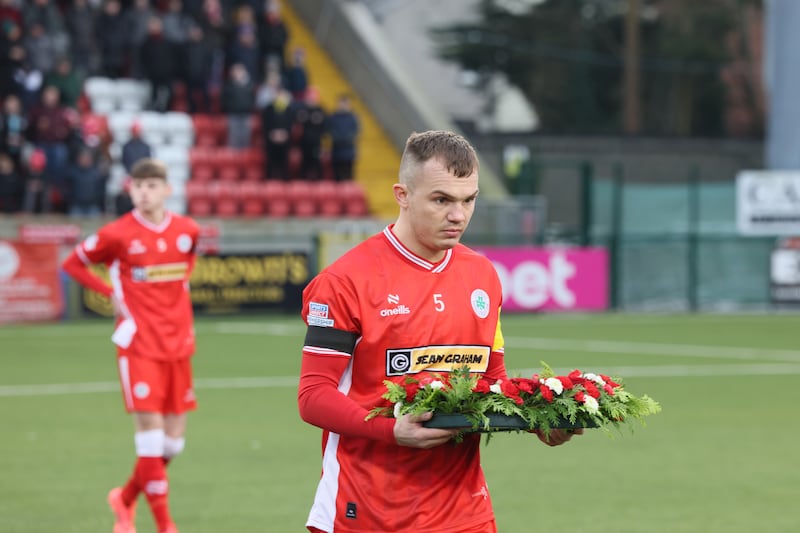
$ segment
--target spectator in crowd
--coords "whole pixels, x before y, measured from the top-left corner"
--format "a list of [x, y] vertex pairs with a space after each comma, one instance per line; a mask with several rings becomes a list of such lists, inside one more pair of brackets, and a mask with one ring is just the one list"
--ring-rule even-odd
[[83, 79], [96, 72], [98, 61], [97, 48], [95, 40], [95, 21], [97, 14], [95, 5], [86, 0], [73, 0], [63, 15], [70, 42], [70, 55], [75, 69]]
[[168, 0], [166, 9], [162, 16], [163, 30], [163, 35], [166, 40], [177, 45], [181, 45], [187, 41], [190, 29], [194, 24], [190, 16], [183, 12], [183, 0]]
[[135, 121], [131, 126], [131, 137], [123, 144], [121, 152], [121, 163], [125, 169], [126, 173], [130, 174], [135, 164], [139, 161], [143, 159], [152, 157], [152, 147], [142, 138], [142, 127], [140, 121]]
[[68, 107], [77, 108], [78, 100], [82, 92], [84, 79], [82, 75], [73, 68], [72, 62], [69, 56], [63, 56], [58, 58], [55, 64], [55, 69], [47, 74], [44, 80], [44, 84], [54, 86], [59, 89], [62, 104]]
[[233, 148], [247, 148], [250, 144], [250, 119], [255, 107], [254, 102], [254, 85], [248, 72], [242, 64], [236, 63], [231, 66], [229, 77], [223, 88], [221, 99], [222, 110], [227, 115], [228, 129], [228, 145]]
[[322, 139], [326, 131], [326, 113], [320, 104], [319, 91], [314, 87], [309, 87], [305, 93], [305, 99], [297, 107], [295, 115], [295, 122], [301, 130], [300, 139], [300, 144], [302, 155], [301, 172], [304, 178], [313, 181], [322, 179], [321, 151], [322, 147]]
[[22, 10], [23, 26], [26, 32], [30, 32], [33, 27], [37, 25], [41, 26], [43, 31], [52, 42], [55, 50], [65, 50], [69, 49], [70, 42], [65, 27], [61, 11], [54, 0], [28, 0], [22, 3]]
[[360, 129], [359, 120], [352, 110], [351, 98], [347, 95], [343, 94], [338, 97], [336, 109], [328, 118], [327, 128], [331, 138], [331, 160], [336, 181], [347, 181], [353, 179], [353, 170], [356, 157], [356, 144]]
[[220, 0], [203, 0], [203, 18], [198, 22], [203, 30], [204, 40], [213, 51], [213, 56], [210, 69], [209, 91], [220, 92], [223, 81], [225, 75], [224, 70], [225, 60], [224, 55], [227, 24], [224, 11]]
[[291, 95], [286, 89], [281, 89], [276, 96], [275, 100], [266, 106], [261, 113], [262, 131], [264, 139], [266, 156], [266, 165], [265, 174], [268, 179], [289, 180], [289, 173], [288, 162], [291, 139], [291, 132], [293, 124], [293, 112]]
[[129, 34], [128, 39], [128, 50], [127, 54], [130, 59], [130, 76], [139, 79], [144, 77], [144, 74], [139, 51], [147, 38], [149, 30], [149, 22], [152, 17], [158, 16], [158, 13], [152, 8], [150, 0], [134, 0], [132, 6], [124, 12], [124, 15]]
[[0, 151], [0, 212], [5, 214], [17, 212], [20, 208], [20, 197], [22, 182], [17, 166], [13, 158], [8, 154]]
[[56, 191], [59, 197], [63, 198], [64, 182], [64, 175], [68, 162], [68, 144], [72, 129], [69, 110], [61, 105], [59, 91], [55, 86], [46, 86], [42, 93], [41, 104], [32, 110], [29, 118], [28, 133], [28, 139], [45, 152], [47, 165], [46, 172], [48, 181]]
[[130, 175], [136, 163], [144, 159], [152, 158], [152, 147], [142, 138], [142, 127], [140, 122], [136, 121], [131, 125], [131, 137], [122, 147], [121, 161], [125, 170], [127, 175], [124, 180], [121, 189], [114, 199], [115, 203], [115, 211], [117, 215], [121, 215], [131, 210], [133, 205], [129, 190], [130, 184]]
[[242, 6], [237, 11], [237, 22], [232, 29], [231, 40], [227, 50], [226, 59], [229, 70], [231, 65], [238, 63], [243, 65], [246, 68], [251, 79], [257, 79], [261, 72], [260, 63], [260, 52], [259, 52], [255, 25], [252, 20], [252, 12], [248, 6]]
[[128, 32], [127, 21], [121, 10], [120, 0], [106, 0], [99, 15], [96, 19], [95, 28], [95, 38], [97, 46], [100, 51], [100, 64], [99, 75], [114, 79], [126, 76], [128, 44]]
[[276, 68], [277, 62], [270, 59], [267, 63], [267, 68], [264, 80], [256, 89], [256, 108], [261, 111], [274, 100], [278, 93], [283, 87], [283, 81], [282, 74], [278, 68]]
[[187, 91], [188, 109], [190, 113], [210, 113], [211, 107], [209, 90], [214, 60], [214, 51], [209, 42], [205, 40], [202, 27], [195, 25], [189, 31], [189, 38], [182, 48], [182, 58], [181, 63], [183, 78]]
[[19, 6], [18, 0], [0, 0], [0, 25], [5, 27], [12, 24], [22, 28], [22, 15]]
[[46, 171], [47, 163], [47, 157], [44, 151], [40, 148], [36, 148], [31, 153], [26, 162], [26, 170], [24, 185], [24, 194], [22, 210], [27, 213], [50, 213], [52, 208], [52, 180], [50, 180]]
[[262, 15], [258, 17], [258, 32], [261, 57], [266, 60], [271, 57], [277, 59], [281, 70], [285, 68], [285, 50], [289, 35], [280, 13], [280, 5], [278, 0], [265, 0], [266, 7]]
[[20, 99], [14, 94], [9, 94], [5, 99], [3, 103], [3, 111], [0, 117], [0, 152], [4, 153], [11, 157], [16, 166], [20, 164], [22, 152], [26, 142], [26, 132], [28, 125], [28, 119], [23, 113]]
[[[76, 161], [82, 150], [87, 149], [91, 152], [93, 161], [102, 174], [107, 178], [110, 172], [113, 161], [110, 148], [113, 140], [105, 122], [100, 116], [89, 114], [78, 118], [79, 127], [78, 130], [79, 137], [77, 140], [76, 146], [72, 153], [71, 161]], [[101, 210], [105, 206], [101, 203]]]
[[66, 175], [66, 186], [67, 212], [74, 217], [95, 217], [101, 214], [105, 199], [106, 176], [95, 160], [92, 152], [88, 147], [84, 147], [79, 152], [75, 163], [69, 166]]
[[24, 48], [15, 48], [15, 52], [19, 52], [21, 61], [14, 74], [17, 87], [23, 106], [24, 112], [28, 113], [40, 103], [42, 94], [43, 82], [44, 77], [42, 72], [34, 68], [27, 58], [27, 53]]
[[39, 23], [35, 23], [26, 29], [26, 33], [23, 40], [29, 62], [33, 68], [43, 73], [47, 73], [53, 70], [58, 51], [61, 50], [57, 46], [55, 41], [50, 34], [46, 33], [44, 27]]
[[293, 49], [291, 62], [285, 69], [285, 87], [291, 92], [294, 99], [298, 100], [304, 98], [305, 92], [308, 86], [308, 76], [305, 57], [305, 50], [301, 47], [297, 47]]
[[170, 109], [172, 102], [172, 86], [177, 68], [176, 45], [164, 39], [162, 20], [158, 17], [150, 17], [148, 36], [140, 50], [140, 60], [145, 78], [150, 82], [151, 90], [150, 109], [159, 112], [165, 112]]
[[120, 216], [132, 210], [134, 206], [130, 193], [131, 179], [130, 175], [126, 175], [122, 182], [120, 191], [116, 195], [114, 199], [114, 211], [117, 216]]
[[24, 76], [25, 72], [26, 52], [22, 39], [22, 31], [20, 26], [10, 23], [0, 29], [3, 33], [0, 43], [0, 95], [16, 94], [22, 97], [23, 109], [28, 110], [28, 103], [23, 96], [25, 89], [25, 83]]

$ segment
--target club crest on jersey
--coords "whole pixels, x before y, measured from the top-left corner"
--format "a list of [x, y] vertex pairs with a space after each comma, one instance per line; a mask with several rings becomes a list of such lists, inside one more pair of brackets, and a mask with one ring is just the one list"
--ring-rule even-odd
[[386, 350], [386, 376], [398, 376], [428, 371], [449, 372], [457, 368], [468, 366], [472, 372], [485, 372], [488, 366], [491, 347], [475, 345], [438, 345], [409, 348], [390, 349]]
[[328, 318], [329, 312], [329, 305], [315, 302], [310, 302], [307, 317], [307, 324], [322, 327], [333, 327], [334, 321]]
[[470, 298], [472, 309], [479, 318], [485, 318], [488, 316], [490, 309], [490, 300], [488, 295], [483, 289], [475, 289], [472, 293]]
[[176, 244], [178, 250], [183, 253], [186, 253], [190, 251], [192, 246], [192, 241], [191, 237], [187, 234], [182, 234], [177, 237]]

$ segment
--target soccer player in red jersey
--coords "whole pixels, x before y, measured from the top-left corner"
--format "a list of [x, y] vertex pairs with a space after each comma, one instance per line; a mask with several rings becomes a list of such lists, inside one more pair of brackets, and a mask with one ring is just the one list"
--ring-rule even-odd
[[[134, 205], [133, 210], [101, 228], [78, 245], [63, 264], [64, 270], [80, 284], [111, 298], [116, 317], [116, 327], [111, 339], [117, 346], [117, 361], [125, 408], [134, 418], [136, 459], [132, 475], [125, 485], [111, 490], [107, 499], [115, 516], [114, 533], [135, 533], [135, 508], [138, 496], [143, 491], [160, 533], [177, 533], [168, 508], [169, 487], [166, 467], [169, 461], [184, 449], [187, 412], [197, 408], [192, 383], [191, 360], [195, 347], [192, 307], [189, 290], [189, 279], [195, 263], [195, 252], [199, 230], [194, 220], [166, 211], [165, 202], [171, 191], [165, 165], [158, 160], [144, 159], [136, 164], [131, 172], [130, 194]], [[111, 280], [110, 287], [88, 267], [99, 262], [108, 266]]]
[[[336, 532], [493, 533], [497, 530], [489, 494], [480, 464], [480, 435], [471, 433], [458, 445], [451, 440], [458, 430], [423, 427], [432, 414], [364, 420], [371, 408], [383, 403], [384, 380], [400, 381], [423, 371], [448, 372], [468, 364], [473, 372], [496, 378], [507, 377], [500, 320], [502, 290], [498, 276], [489, 260], [459, 243], [473, 213], [478, 191], [478, 158], [468, 140], [451, 132], [429, 131], [409, 136], [400, 163], [399, 182], [392, 187], [400, 211], [396, 222], [348, 252], [314, 278], [304, 291], [302, 315], [307, 325], [298, 395], [299, 412], [305, 421], [323, 429], [322, 474], [306, 525], [310, 532]], [[554, 447], [568, 441], [574, 433], [554, 429], [548, 437], [538, 434], [542, 441]]]

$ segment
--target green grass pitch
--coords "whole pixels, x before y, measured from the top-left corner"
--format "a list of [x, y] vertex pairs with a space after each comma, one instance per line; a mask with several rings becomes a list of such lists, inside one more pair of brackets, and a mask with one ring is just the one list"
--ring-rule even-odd
[[[578, 368], [622, 377], [628, 390], [637, 395], [647, 393], [660, 402], [664, 411], [647, 419], [647, 426], [610, 434], [594, 429], [560, 448], [548, 448], [528, 434], [498, 434], [481, 450], [500, 532], [689, 533], [800, 532], [798, 446], [800, 440], [797, 383], [800, 372], [799, 317], [794, 315], [606, 315], [508, 315], [503, 318], [507, 365], [512, 375], [528, 375], [544, 361], [560, 372]], [[295, 395], [304, 330], [298, 317], [268, 316], [201, 318], [197, 322], [198, 344], [195, 367], [199, 409], [190, 416], [186, 451], [170, 465], [173, 516], [183, 533], [301, 532], [320, 473], [320, 431], [303, 423], [297, 414]], [[0, 531], [12, 533], [111, 532], [112, 519], [104, 499], [109, 488], [126, 480], [134, 458], [131, 420], [124, 413], [117, 384], [109, 320], [0, 327]], [[137, 521], [139, 533], [153, 533], [153, 522], [142, 500]]]

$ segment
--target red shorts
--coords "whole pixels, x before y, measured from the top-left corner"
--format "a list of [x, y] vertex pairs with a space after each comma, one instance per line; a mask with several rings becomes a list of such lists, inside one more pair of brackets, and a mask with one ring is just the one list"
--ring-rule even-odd
[[180, 414], [196, 409], [196, 398], [193, 390], [191, 360], [187, 358], [174, 361], [163, 361], [127, 355], [118, 355], [118, 369], [126, 412], [152, 412], [164, 414]]

